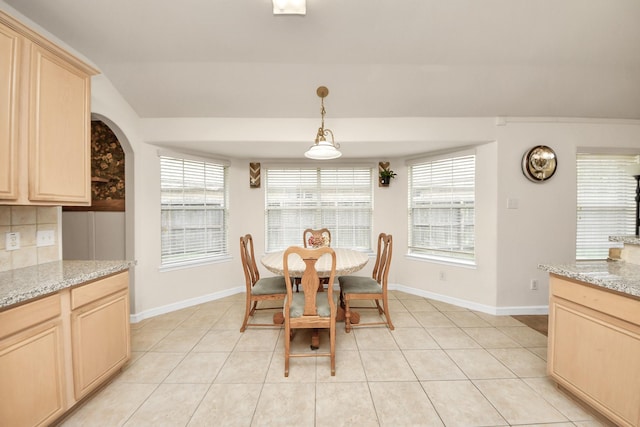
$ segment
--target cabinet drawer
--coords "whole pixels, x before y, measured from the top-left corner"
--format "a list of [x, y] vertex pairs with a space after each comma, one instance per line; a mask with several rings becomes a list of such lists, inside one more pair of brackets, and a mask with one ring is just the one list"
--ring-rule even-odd
[[23, 305], [0, 312], [0, 339], [25, 329], [61, 315], [61, 299], [60, 294], [55, 294], [44, 298], [27, 303]]
[[578, 304], [640, 326], [640, 300], [630, 296], [625, 296], [619, 295], [612, 291], [608, 291], [603, 288], [595, 288], [587, 284], [556, 276], [552, 274], [550, 277], [550, 293], [555, 296], [574, 302]]
[[71, 290], [71, 309], [74, 310], [80, 307], [121, 290], [128, 288], [128, 271], [120, 273], [100, 279], [85, 285], [80, 286]]

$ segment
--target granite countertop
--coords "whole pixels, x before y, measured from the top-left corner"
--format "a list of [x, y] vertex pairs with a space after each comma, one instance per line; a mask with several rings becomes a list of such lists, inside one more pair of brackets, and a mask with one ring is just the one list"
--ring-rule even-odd
[[43, 296], [86, 282], [129, 269], [135, 263], [131, 261], [77, 261], [57, 261], [8, 271], [0, 273], [0, 309]]
[[613, 261], [583, 261], [570, 264], [553, 265], [541, 264], [537, 267], [551, 273], [590, 284], [636, 297], [640, 297], [640, 265], [619, 261]]
[[609, 237], [609, 241], [615, 242], [619, 242], [627, 244], [640, 245], [640, 237], [635, 235], [626, 235], [622, 236], [611, 236]]

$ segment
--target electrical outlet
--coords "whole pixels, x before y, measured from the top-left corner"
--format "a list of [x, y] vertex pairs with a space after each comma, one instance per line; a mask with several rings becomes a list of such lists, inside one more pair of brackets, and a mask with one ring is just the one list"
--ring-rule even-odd
[[20, 249], [20, 233], [18, 232], [9, 232], [7, 233], [6, 234], [6, 238], [5, 247], [7, 251], [15, 250]]
[[55, 235], [54, 230], [41, 230], [37, 231], [36, 238], [36, 243], [37, 247], [47, 246], [51, 246], [55, 244]]
[[530, 284], [530, 289], [533, 290], [538, 290], [538, 280], [536, 279], [531, 279]]
[[446, 281], [446, 276], [444, 271], [440, 271], [439, 274], [439, 280], [444, 281]]

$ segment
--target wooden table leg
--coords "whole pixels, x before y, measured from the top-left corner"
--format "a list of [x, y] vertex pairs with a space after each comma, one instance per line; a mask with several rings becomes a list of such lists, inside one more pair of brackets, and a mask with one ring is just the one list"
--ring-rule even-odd
[[284, 316], [282, 312], [278, 312], [273, 315], [273, 323], [277, 325], [283, 324], [284, 322]]
[[[339, 306], [338, 305], [336, 317], [336, 321], [340, 322], [344, 322], [345, 320], [345, 310], [343, 307]], [[351, 323], [354, 324], [358, 324], [360, 320], [360, 316], [358, 312], [351, 310]]]
[[316, 350], [318, 349], [320, 344], [319, 329], [313, 329], [311, 341], [311, 346], [310, 346], [312, 350]]

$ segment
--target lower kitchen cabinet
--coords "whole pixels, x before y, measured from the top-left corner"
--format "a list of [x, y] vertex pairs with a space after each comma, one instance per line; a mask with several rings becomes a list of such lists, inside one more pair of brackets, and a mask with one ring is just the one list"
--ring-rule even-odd
[[74, 376], [74, 391], [76, 399], [80, 399], [97, 387], [120, 368], [130, 358], [129, 303], [128, 280], [127, 272], [120, 274], [71, 290], [72, 306], [71, 323]]
[[548, 367], [549, 375], [561, 386], [620, 426], [640, 426], [640, 300], [597, 288], [580, 282], [552, 275], [550, 279], [551, 284]]
[[54, 295], [49, 297], [0, 313], [0, 365], [0, 425], [17, 427], [24, 426], [44, 426], [62, 415], [68, 407], [65, 396], [64, 344], [63, 340], [60, 295]]
[[129, 317], [129, 271], [125, 271], [62, 291], [55, 294], [0, 311], [0, 426], [25, 427], [50, 425], [62, 416], [78, 402], [107, 381], [128, 361], [131, 355]]

